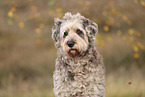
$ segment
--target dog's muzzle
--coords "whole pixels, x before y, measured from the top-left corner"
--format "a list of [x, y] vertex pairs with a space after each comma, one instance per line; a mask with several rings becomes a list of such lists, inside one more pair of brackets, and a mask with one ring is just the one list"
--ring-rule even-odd
[[79, 54], [78, 50], [74, 48], [75, 42], [73, 41], [68, 41], [67, 44], [69, 48], [68, 54], [73, 57], [78, 56], [76, 55], [80, 55]]

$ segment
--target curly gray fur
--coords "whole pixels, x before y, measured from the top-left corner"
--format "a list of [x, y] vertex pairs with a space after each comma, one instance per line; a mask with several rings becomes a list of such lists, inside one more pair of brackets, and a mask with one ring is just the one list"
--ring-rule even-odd
[[[70, 13], [66, 13], [64, 17], [61, 19], [56, 19], [55, 22], [55, 28], [53, 28], [53, 30], [52, 37], [55, 42], [55, 45], [58, 50], [58, 53], [57, 51], [58, 56], [56, 60], [55, 71], [53, 76], [54, 84], [54, 92], [56, 97], [105, 97], [105, 72], [104, 68], [103, 59], [101, 55], [99, 53], [95, 46], [95, 35], [98, 31], [98, 27], [97, 24], [86, 18], [80, 15], [81, 14], [71, 15]], [[81, 20], [82, 24], [84, 28], [87, 33], [89, 44], [87, 51], [84, 52], [83, 56], [81, 56], [78, 58], [72, 58], [62, 51], [62, 49], [60, 45], [61, 40], [60, 36], [60, 32], [61, 23], [66, 21], [70, 19], [76, 19], [76, 18]], [[68, 17], [69, 14], [72, 17]]]

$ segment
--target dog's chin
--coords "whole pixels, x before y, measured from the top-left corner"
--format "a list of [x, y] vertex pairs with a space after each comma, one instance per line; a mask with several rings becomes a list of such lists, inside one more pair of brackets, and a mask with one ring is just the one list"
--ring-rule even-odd
[[76, 49], [69, 49], [68, 54], [69, 56], [74, 57], [79, 57], [80, 55], [79, 51]]

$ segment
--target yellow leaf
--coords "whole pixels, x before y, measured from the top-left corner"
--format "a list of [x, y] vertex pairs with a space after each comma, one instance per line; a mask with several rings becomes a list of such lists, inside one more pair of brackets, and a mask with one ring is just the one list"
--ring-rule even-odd
[[134, 34], [134, 29], [129, 29], [128, 32], [131, 36], [132, 35]]
[[16, 11], [16, 7], [12, 7], [11, 10], [11, 11], [15, 12], [13, 11]]
[[138, 41], [137, 46], [140, 47], [141, 45], [140, 41], [139, 43]]
[[59, 13], [63, 12], [62, 11], [62, 8], [58, 8], [55, 10]]
[[128, 20], [127, 23], [129, 25], [133, 24], [131, 22], [131, 21]]
[[141, 1], [142, 8], [143, 6], [145, 9], [145, 2], [143, 1]]
[[37, 44], [41, 44], [41, 40], [39, 39], [37, 39]]
[[112, 9], [111, 12], [113, 15], [116, 15], [116, 10], [114, 9]]
[[35, 32], [38, 33], [42, 32], [41, 31], [41, 29], [39, 28], [35, 28]]
[[139, 46], [135, 45], [134, 44], [133, 49], [135, 52], [138, 52], [138, 47]]
[[89, 6], [90, 4], [89, 0], [88, 2], [87, 0], [85, 3], [86, 6]]
[[11, 11], [9, 11], [8, 14], [9, 17], [13, 17], [13, 12]]
[[24, 23], [23, 22], [19, 22], [19, 27], [22, 28], [24, 27]]
[[139, 54], [137, 53], [135, 53], [134, 56], [135, 59], [138, 59], [139, 58]]
[[32, 6], [32, 8], [33, 12], [37, 12], [37, 7], [36, 6]]
[[122, 16], [123, 20], [126, 21], [128, 20], [127, 16], [123, 15], [125, 16]]
[[109, 31], [109, 27], [108, 26], [104, 26], [103, 28], [105, 32], [108, 32]]

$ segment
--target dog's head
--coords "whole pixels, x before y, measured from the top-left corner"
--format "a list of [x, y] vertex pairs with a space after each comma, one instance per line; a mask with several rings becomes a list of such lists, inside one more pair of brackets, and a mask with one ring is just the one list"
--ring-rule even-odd
[[82, 17], [79, 13], [75, 15], [73, 15], [70, 13], [66, 13], [62, 19], [55, 19], [55, 26], [52, 30], [52, 37], [55, 42], [55, 44], [56, 48], [60, 48], [62, 49], [65, 54], [66, 52], [69, 56], [74, 57], [76, 57], [84, 55], [85, 51], [86, 53], [88, 49], [92, 44], [94, 44], [95, 39], [95, 35], [98, 31], [98, 25], [92, 21], [88, 19], [83, 16]]

